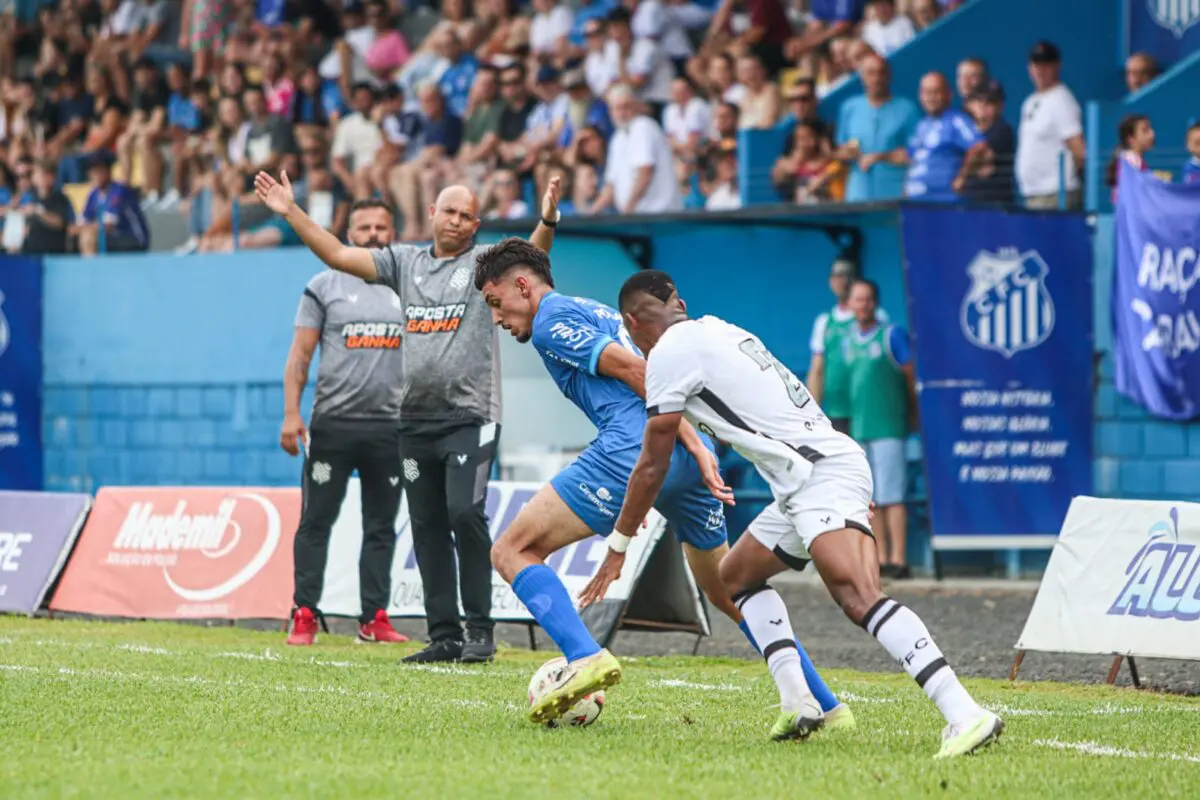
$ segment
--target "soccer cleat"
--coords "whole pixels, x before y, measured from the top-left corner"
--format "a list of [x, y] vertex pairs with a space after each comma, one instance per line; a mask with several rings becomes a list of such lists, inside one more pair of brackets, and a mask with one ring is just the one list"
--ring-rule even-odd
[[533, 723], [544, 724], [560, 717], [572, 708], [582, 698], [597, 691], [618, 684], [621, 679], [621, 665], [606, 648], [593, 655], [570, 663], [554, 677], [555, 684], [530, 711], [528, 717]]
[[943, 741], [939, 751], [935, 756], [935, 760], [970, 754], [996, 741], [1004, 730], [1004, 723], [996, 714], [985, 710], [982, 715], [960, 728], [953, 725], [947, 725], [943, 733]]
[[369, 622], [359, 624], [357, 640], [360, 643], [401, 643], [408, 642], [409, 638], [397, 632], [394, 628], [385, 611], [381, 609], [376, 612], [374, 619]]
[[856, 728], [856, 720], [850, 707], [844, 703], [840, 703], [825, 714], [824, 718], [823, 729], [834, 731], [839, 730], [850, 730]]
[[441, 639], [432, 642], [422, 650], [402, 659], [401, 663], [419, 664], [457, 662], [462, 654], [463, 643], [457, 640]]
[[460, 659], [464, 663], [484, 663], [492, 661], [495, 655], [496, 649], [493, 638], [492, 631], [488, 630], [468, 628]]
[[819, 706], [810, 695], [803, 702], [801, 708], [795, 711], [783, 711], [771, 730], [771, 739], [777, 741], [782, 741], [794, 739], [805, 739], [824, 724], [824, 716]]
[[306, 646], [314, 644], [318, 628], [317, 620], [313, 611], [306, 607], [299, 607], [293, 612], [291, 628], [286, 644], [294, 646]]

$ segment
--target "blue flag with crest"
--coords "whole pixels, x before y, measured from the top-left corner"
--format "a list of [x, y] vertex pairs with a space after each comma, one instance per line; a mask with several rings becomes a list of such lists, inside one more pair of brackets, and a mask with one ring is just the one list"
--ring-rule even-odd
[[1115, 270], [1112, 297], [1113, 337], [1116, 386], [1119, 391], [1144, 406], [1154, 415], [1174, 420], [1187, 420], [1200, 416], [1200, 279], [1200, 186], [1169, 185], [1121, 161], [1116, 212]]

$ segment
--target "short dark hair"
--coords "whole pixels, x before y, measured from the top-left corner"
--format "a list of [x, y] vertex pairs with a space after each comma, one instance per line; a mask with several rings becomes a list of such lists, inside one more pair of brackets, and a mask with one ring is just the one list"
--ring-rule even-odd
[[548, 255], [539, 248], [526, 240], [514, 237], [510, 237], [487, 249], [476, 258], [475, 287], [481, 291], [486, 283], [498, 281], [511, 270], [518, 267], [528, 267], [543, 281], [550, 287], [554, 289], [554, 281], [551, 272], [551, 265]]
[[355, 201], [352, 205], [348, 216], [352, 216], [355, 212], [363, 210], [378, 209], [385, 210], [394, 223], [395, 214], [391, 205], [384, 201], [376, 198], [369, 198]]
[[626, 309], [627, 304], [638, 294], [648, 294], [666, 303], [677, 290], [675, 283], [668, 273], [658, 270], [651, 270], [647, 269], [635, 273], [626, 280], [620, 290], [618, 301], [619, 310], [623, 313]]
[[1190, 125], [1187, 130], [1186, 134], [1191, 134], [1192, 132], [1200, 130], [1200, 119]]
[[851, 284], [851, 290], [856, 285], [866, 285], [871, 289], [873, 298], [877, 304], [879, 302], [880, 294], [878, 283], [870, 279], [861, 277], [855, 279]]
[[361, 81], [353, 84], [351, 88], [351, 99], [361, 91], [368, 91], [373, 99], [376, 97], [376, 89], [370, 82]]

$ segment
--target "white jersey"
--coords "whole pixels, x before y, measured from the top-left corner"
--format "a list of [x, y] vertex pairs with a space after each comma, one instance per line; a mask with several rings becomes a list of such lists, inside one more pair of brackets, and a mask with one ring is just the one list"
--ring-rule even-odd
[[758, 468], [778, 498], [798, 491], [810, 477], [814, 464], [831, 456], [854, 454], [863, 457], [863, 450], [849, 437], [835, 430], [803, 383], [765, 348], [756, 336], [719, 318], [708, 316], [670, 326], [648, 356], [645, 381], [648, 414], [681, 412], [700, 430], [728, 444]]

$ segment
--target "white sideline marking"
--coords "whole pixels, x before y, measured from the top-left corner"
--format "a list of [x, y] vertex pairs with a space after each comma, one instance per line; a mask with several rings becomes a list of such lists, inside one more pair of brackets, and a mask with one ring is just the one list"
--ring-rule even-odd
[[728, 684], [705, 684], [676, 679], [658, 679], [650, 682], [650, 685], [672, 688], [678, 688], [702, 690], [731, 691], [745, 691], [744, 687]]
[[1006, 716], [1057, 716], [1061, 713], [1044, 709], [1037, 709], [1010, 707], [1003, 704], [987, 704], [983, 707], [999, 715]]
[[867, 703], [894, 703], [899, 701], [895, 698], [870, 697], [859, 695], [855, 693], [847, 691], [837, 691], [838, 699], [846, 702]]
[[260, 654], [240, 651], [231, 651], [219, 653], [211, 657], [214, 658], [230, 658], [254, 661], [262, 661], [277, 662], [282, 661], [281, 657], [271, 653], [268, 649], [264, 654]]
[[1200, 756], [1177, 753], [1160, 753], [1132, 750], [1104, 745], [1093, 742], [1064, 742], [1057, 739], [1039, 739], [1034, 741], [1035, 745], [1054, 748], [1061, 750], [1073, 750], [1090, 755], [1139, 759], [1158, 759], [1196, 763], [1200, 763]]
[[136, 644], [121, 644], [116, 646], [116, 649], [124, 651], [146, 654], [169, 656], [177, 654], [162, 648]]
[[491, 704], [485, 701], [476, 699], [454, 699], [450, 702], [456, 706], [472, 708], [489, 708]]

